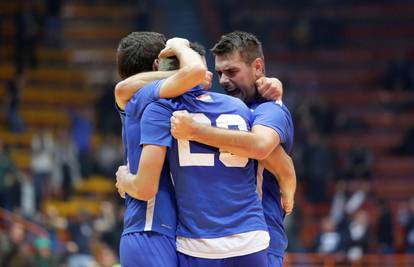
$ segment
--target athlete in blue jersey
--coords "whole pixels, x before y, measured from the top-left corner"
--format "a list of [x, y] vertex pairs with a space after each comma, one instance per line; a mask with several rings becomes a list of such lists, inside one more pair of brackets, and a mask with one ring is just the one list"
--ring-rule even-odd
[[254, 122], [251, 133], [239, 131], [231, 131], [196, 123], [186, 111], [175, 112], [172, 121], [172, 132], [175, 137], [186, 140], [192, 140], [209, 145], [215, 146], [240, 156], [262, 159], [257, 169], [258, 183], [258, 190], [262, 197], [262, 202], [271, 239], [269, 250], [269, 266], [282, 266], [282, 258], [287, 245], [287, 240], [283, 226], [284, 214], [292, 212], [296, 180], [293, 164], [286, 152], [290, 153], [292, 149], [293, 137], [293, 125], [290, 113], [285, 105], [280, 101], [265, 102], [258, 94], [256, 86], [260, 87], [260, 80], [264, 75], [264, 59], [260, 43], [254, 35], [242, 32], [233, 32], [222, 37], [212, 50], [216, 57], [216, 69], [220, 78], [220, 83], [228, 94], [241, 98], [253, 111]]
[[[121, 77], [126, 79], [118, 84], [115, 89], [116, 102], [119, 108], [125, 110], [123, 129], [123, 140], [131, 173], [137, 173], [141, 151], [140, 142], [140, 121], [145, 107], [150, 103], [162, 97], [173, 97], [181, 94], [204, 80], [206, 69], [200, 56], [191, 49], [187, 40], [177, 38], [169, 42], [168, 49], [161, 52], [165, 54], [173, 52], [180, 59], [181, 67], [178, 71], [168, 78], [160, 86], [141, 86], [150, 80], [160, 78], [171, 75], [171, 73], [140, 73], [152, 69], [154, 62], [160, 52], [165, 46], [165, 39], [161, 34], [146, 32], [135, 32], [122, 39], [118, 49], [118, 69]], [[177, 267], [177, 261], [175, 242], [176, 220], [176, 209], [173, 188], [169, 173], [168, 165], [162, 166], [158, 175], [160, 179], [158, 194], [150, 198], [146, 198], [141, 195], [125, 194], [123, 189], [118, 188], [120, 194], [126, 198], [126, 209], [124, 217], [124, 230], [121, 238], [120, 257], [122, 266], [165, 266]], [[127, 102], [128, 96], [141, 87], [143, 87]]]
[[[144, 113], [141, 123], [141, 143], [144, 149], [141, 156], [140, 169], [144, 166], [142, 162], [147, 153], [149, 162], [164, 158], [168, 146], [168, 157], [174, 182], [176, 194], [179, 222], [177, 230], [177, 249], [179, 253], [180, 266], [267, 266], [267, 254], [266, 250], [269, 240], [267, 229], [260, 201], [256, 192], [254, 166], [251, 160], [222, 152], [217, 149], [199, 144], [174, 140], [170, 134], [170, 117], [174, 110], [186, 109], [197, 114], [194, 116], [203, 122], [224, 127], [241, 129], [247, 131], [250, 127], [251, 112], [240, 100], [217, 93], [207, 93], [197, 86], [192, 91], [172, 100], [160, 100], [149, 105]], [[146, 186], [149, 176], [145, 177], [138, 175], [125, 174], [124, 180], [134, 181], [134, 186], [125, 186], [127, 192], [132, 187], [137, 191], [155, 193], [158, 181], [157, 175], [152, 176], [152, 182]]]

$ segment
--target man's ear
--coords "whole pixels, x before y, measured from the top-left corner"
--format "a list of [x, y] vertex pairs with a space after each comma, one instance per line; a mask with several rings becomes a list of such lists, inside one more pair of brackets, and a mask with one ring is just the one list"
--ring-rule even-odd
[[158, 58], [154, 60], [152, 67], [154, 71], [158, 71], [159, 65], [159, 59]]
[[256, 58], [252, 63], [252, 68], [254, 68], [254, 71], [256, 78], [257, 79], [264, 76], [265, 74], [265, 67], [263, 59], [259, 58]]

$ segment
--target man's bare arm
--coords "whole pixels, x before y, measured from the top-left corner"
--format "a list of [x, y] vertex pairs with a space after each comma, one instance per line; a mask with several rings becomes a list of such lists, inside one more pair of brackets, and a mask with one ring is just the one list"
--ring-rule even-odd
[[170, 77], [178, 71], [153, 71], [149, 72], [139, 73], [117, 83], [115, 87], [115, 99], [118, 106], [123, 110], [124, 110], [127, 103], [132, 97], [135, 93], [148, 83], [154, 81], [164, 79]]
[[167, 44], [165, 49], [160, 52], [160, 57], [176, 55], [180, 63], [180, 69], [177, 71], [157, 71], [141, 73], [132, 76], [118, 83], [115, 88], [115, 97], [117, 105], [122, 109], [124, 109], [127, 103], [137, 91], [150, 82], [161, 79], [168, 78], [161, 87], [159, 93], [160, 98], [171, 98], [176, 97], [184, 93], [193, 87], [204, 82], [206, 78], [207, 69], [200, 55], [189, 47], [188, 39], [174, 38], [167, 41]]
[[279, 145], [272, 152], [265, 160], [261, 160], [260, 163], [269, 171], [275, 176], [280, 188], [282, 201], [282, 206], [286, 213], [286, 214], [290, 214], [292, 212], [294, 205], [294, 197], [296, 189], [296, 175], [294, 166], [293, 161], [289, 155], [284, 151], [283, 147]]
[[220, 148], [226, 151], [239, 156], [257, 159], [265, 159], [280, 142], [279, 135], [272, 129], [268, 127], [260, 125], [254, 125], [251, 132], [225, 129], [214, 127], [195, 122], [187, 111], [175, 111], [171, 120], [171, 132], [174, 137], [178, 139], [190, 140]]
[[160, 97], [165, 98], [172, 98], [183, 94], [187, 91], [196, 86], [203, 83], [206, 77], [207, 72], [207, 68], [203, 61], [201, 56], [190, 47], [187, 40], [179, 38], [174, 38], [167, 41], [167, 44], [165, 49], [160, 52], [160, 57], [168, 57], [174, 55], [178, 58], [180, 65], [180, 69], [173, 75], [165, 80], [165, 81], [160, 88]]
[[136, 175], [129, 173], [129, 168], [126, 166], [122, 166], [118, 169], [117, 176], [117, 183], [116, 185], [119, 191], [124, 192], [136, 199], [147, 201], [153, 198], [158, 191], [158, 188], [160, 177], [166, 154], [166, 147], [151, 145], [144, 145], [143, 147], [139, 164], [139, 168]]

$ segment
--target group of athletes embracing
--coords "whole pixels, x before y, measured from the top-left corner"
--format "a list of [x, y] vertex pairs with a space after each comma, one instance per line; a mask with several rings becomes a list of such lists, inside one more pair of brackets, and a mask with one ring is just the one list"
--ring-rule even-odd
[[163, 34], [152, 32], [133, 32], [121, 40], [117, 52], [117, 69], [122, 80], [115, 86], [115, 98], [123, 123], [122, 137], [125, 150], [125, 165], [118, 168], [116, 186], [120, 195], [125, 198], [124, 230], [120, 241], [120, 258], [122, 267], [255, 267], [282, 266], [287, 240], [283, 225], [283, 218], [293, 210], [296, 181], [294, 166], [289, 155], [292, 149], [294, 129], [290, 112], [282, 101], [282, 84], [278, 79], [265, 77], [264, 57], [261, 44], [253, 34], [237, 31], [222, 36], [211, 50], [215, 57], [215, 70], [219, 77], [220, 83], [227, 95], [209, 91], [213, 74], [207, 70], [204, 48], [183, 38], [166, 39]]

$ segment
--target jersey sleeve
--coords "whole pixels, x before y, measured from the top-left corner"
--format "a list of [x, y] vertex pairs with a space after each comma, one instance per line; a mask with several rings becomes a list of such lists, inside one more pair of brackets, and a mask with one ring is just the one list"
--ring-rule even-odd
[[271, 128], [277, 132], [280, 138], [282, 144], [286, 142], [288, 138], [288, 122], [284, 112], [281, 106], [274, 102], [267, 102], [262, 104], [261, 104], [254, 110], [253, 117], [253, 125], [260, 125], [265, 126]]
[[172, 108], [158, 101], [152, 103], [148, 105], [143, 114], [141, 121], [141, 145], [156, 145], [170, 147], [172, 144], [173, 138], [170, 132], [170, 118], [172, 115]]
[[131, 99], [128, 102], [125, 108], [125, 112], [131, 116], [137, 118], [139, 118], [142, 114], [147, 105], [151, 103], [160, 99], [159, 94], [160, 88], [163, 83], [165, 79], [159, 80], [148, 83], [135, 93]]

